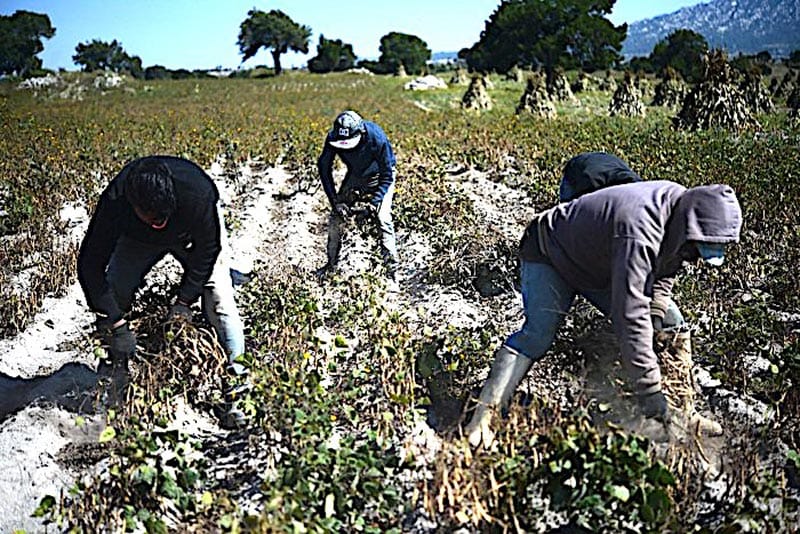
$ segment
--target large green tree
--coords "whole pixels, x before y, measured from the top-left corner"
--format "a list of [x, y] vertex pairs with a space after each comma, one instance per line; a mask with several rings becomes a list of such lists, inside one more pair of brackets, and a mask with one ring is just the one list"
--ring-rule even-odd
[[414, 35], [396, 32], [391, 32], [381, 37], [379, 64], [384, 72], [397, 73], [402, 65], [405, 71], [410, 74], [418, 74], [424, 71], [426, 63], [431, 57], [431, 51], [426, 42]]
[[356, 57], [351, 44], [345, 44], [340, 39], [330, 40], [321, 35], [317, 47], [317, 55], [308, 62], [308, 67], [311, 72], [320, 73], [346, 70], [354, 66]]
[[481, 71], [494, 70], [504, 72], [515, 66], [526, 66], [541, 67], [551, 71], [558, 66], [565, 69], [580, 68], [590, 71], [608, 68], [621, 59], [620, 51], [627, 32], [627, 24], [615, 26], [605, 17], [611, 13], [615, 0], [503, 0], [487, 22], [478, 42], [468, 49], [462, 50], [459, 55], [466, 60], [469, 67]]
[[649, 57], [650, 62], [655, 71], [660, 71], [668, 66], [678, 71], [687, 81], [694, 82], [701, 81], [703, 74], [703, 58], [708, 50], [708, 43], [702, 35], [689, 29], [678, 29], [669, 34], [666, 38], [657, 43]]
[[785, 61], [788, 65], [793, 66], [800, 66], [800, 49], [794, 50], [790, 53], [788, 58]]
[[50, 38], [54, 36], [56, 29], [52, 27], [50, 19], [47, 15], [23, 10], [19, 10], [9, 16], [0, 15], [0, 74], [16, 74], [23, 77], [42, 67], [42, 60], [35, 56], [44, 50], [42, 38]]
[[138, 56], [130, 56], [123, 48], [121, 43], [116, 40], [109, 42], [94, 39], [89, 43], [79, 43], [76, 47], [76, 52], [72, 57], [74, 63], [82, 67], [82, 71], [91, 72], [101, 70], [108, 70], [116, 72], [128, 72], [137, 77], [143, 76], [142, 63]]
[[242, 62], [252, 57], [263, 47], [269, 50], [272, 56], [276, 75], [281, 74], [280, 56], [290, 50], [303, 53], [308, 53], [309, 38], [312, 32], [310, 27], [298, 24], [280, 10], [272, 10], [268, 13], [255, 9], [251, 9], [246, 19], [241, 23], [238, 44], [243, 57]]

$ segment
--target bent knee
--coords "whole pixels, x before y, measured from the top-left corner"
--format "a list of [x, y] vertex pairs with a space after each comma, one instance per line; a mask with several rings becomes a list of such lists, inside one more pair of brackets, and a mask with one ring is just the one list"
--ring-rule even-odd
[[542, 358], [552, 344], [553, 336], [531, 335], [533, 334], [521, 330], [513, 334], [507, 339], [505, 344], [519, 352], [525, 356], [535, 361]]

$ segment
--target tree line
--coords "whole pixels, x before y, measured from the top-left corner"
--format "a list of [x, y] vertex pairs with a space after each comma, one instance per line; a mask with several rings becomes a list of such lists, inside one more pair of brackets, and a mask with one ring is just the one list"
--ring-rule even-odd
[[[622, 66], [624, 62], [620, 52], [627, 33], [627, 24], [615, 26], [608, 19], [616, 0], [503, 0], [487, 20], [478, 41], [457, 54], [470, 70], [481, 72], [506, 72], [515, 67], [546, 71], [579, 69], [589, 72]], [[418, 36], [391, 31], [380, 39], [380, 57], [376, 60], [357, 60], [351, 44], [320, 35], [315, 55], [306, 63], [310, 72], [323, 73], [362, 67], [379, 74], [423, 73], [431, 56], [431, 48]], [[281, 56], [290, 51], [308, 54], [312, 28], [298, 23], [280, 10], [263, 11], [253, 8], [241, 24], [237, 42], [243, 63], [265, 48], [271, 55], [276, 76], [282, 72]], [[0, 74], [27, 77], [41, 71], [42, 63], [37, 54], [44, 50], [43, 39], [52, 38], [56, 31], [47, 15], [20, 10], [9, 16], [0, 16]], [[649, 57], [633, 58], [627, 66], [635, 70], [656, 73], [670, 66], [689, 81], [696, 81], [702, 73], [701, 59], [709, 47], [705, 37], [691, 30], [680, 28], [655, 45]], [[141, 58], [128, 54], [117, 40], [106, 42], [97, 39], [77, 45], [72, 60], [85, 71], [110, 70], [148, 79], [190, 76], [194, 74], [183, 69], [172, 71], [160, 65], [143, 68]], [[739, 60], [749, 68], [765, 63], [763, 54]], [[795, 51], [789, 59], [790, 63], [800, 63], [800, 51]]]

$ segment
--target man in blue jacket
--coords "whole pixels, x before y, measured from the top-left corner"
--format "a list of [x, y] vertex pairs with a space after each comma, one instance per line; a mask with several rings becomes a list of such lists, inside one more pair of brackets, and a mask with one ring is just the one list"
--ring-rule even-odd
[[183, 275], [169, 313], [170, 318], [191, 319], [190, 305], [202, 297], [203, 310], [227, 352], [233, 373], [240, 374], [246, 370], [233, 360], [244, 352], [243, 326], [234, 298], [225, 231], [219, 207], [219, 192], [209, 176], [197, 165], [187, 160], [169, 156], [152, 156], [135, 160], [125, 166], [102, 193], [80, 248], [78, 260], [78, 278], [90, 307], [97, 315], [97, 328], [107, 341], [115, 366], [127, 367], [127, 359], [135, 352], [136, 338], [125, 318], [136, 292], [148, 271], [167, 254], [174, 256], [183, 268]]
[[[324, 190], [332, 209], [329, 221], [327, 252], [328, 262], [318, 273], [323, 274], [334, 268], [338, 260], [342, 237], [343, 224], [353, 204], [363, 198], [367, 200], [369, 209], [374, 215], [380, 230], [381, 251], [388, 274], [393, 279], [397, 262], [396, 238], [391, 213], [391, 207], [396, 177], [396, 161], [390, 142], [381, 128], [375, 123], [364, 120], [354, 111], [345, 111], [338, 115], [326, 137], [323, 150], [318, 161], [318, 169]], [[347, 172], [337, 194], [333, 179], [333, 161], [337, 154], [347, 167]]]

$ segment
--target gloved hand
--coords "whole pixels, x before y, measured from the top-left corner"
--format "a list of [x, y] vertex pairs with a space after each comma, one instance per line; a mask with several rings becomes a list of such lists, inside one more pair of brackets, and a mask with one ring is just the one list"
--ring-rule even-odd
[[131, 331], [127, 322], [123, 322], [122, 324], [108, 331], [107, 338], [111, 355], [116, 358], [125, 358], [133, 355], [136, 348], [136, 335]]
[[356, 213], [356, 220], [357, 224], [361, 225], [368, 221], [376, 219], [377, 217], [378, 208], [372, 204], [368, 203]]
[[652, 314], [651, 318], [654, 331], [662, 331], [663, 329], [663, 319], [664, 318], [653, 315]]
[[177, 302], [171, 306], [168, 316], [168, 320], [172, 321], [176, 320], [180, 320], [191, 321], [192, 317], [192, 313], [188, 305], [182, 302]]
[[344, 217], [350, 214], [350, 209], [348, 205], [344, 203], [338, 203], [334, 205], [334, 212], [340, 217]]
[[644, 416], [648, 418], [654, 418], [666, 422], [668, 419], [668, 406], [666, 397], [662, 391], [639, 396], [638, 399]]

